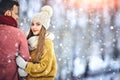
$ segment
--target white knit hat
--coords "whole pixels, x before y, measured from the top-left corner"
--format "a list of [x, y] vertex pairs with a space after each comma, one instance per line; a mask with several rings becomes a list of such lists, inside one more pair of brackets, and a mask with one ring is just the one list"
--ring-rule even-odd
[[53, 13], [53, 12], [52, 8], [48, 5], [46, 5], [41, 8], [41, 12], [34, 15], [32, 19], [34, 21], [40, 22], [45, 28], [47, 30], [49, 27], [50, 23], [50, 19]]

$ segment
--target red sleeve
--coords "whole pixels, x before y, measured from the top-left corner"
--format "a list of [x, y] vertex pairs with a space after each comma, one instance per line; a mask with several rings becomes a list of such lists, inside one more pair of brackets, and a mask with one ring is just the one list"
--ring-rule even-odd
[[19, 54], [20, 56], [24, 58], [24, 59], [28, 61], [30, 57], [28, 47], [27, 40], [25, 34], [21, 31], [20, 30], [21, 34], [20, 40], [20, 44], [19, 48], [20, 46]]

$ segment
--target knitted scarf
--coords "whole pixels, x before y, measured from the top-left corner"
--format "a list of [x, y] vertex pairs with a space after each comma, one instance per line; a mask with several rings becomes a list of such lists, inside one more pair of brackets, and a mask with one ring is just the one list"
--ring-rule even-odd
[[3, 24], [15, 27], [17, 28], [18, 25], [17, 24], [16, 20], [14, 19], [10, 16], [5, 16], [0, 14], [0, 24]]

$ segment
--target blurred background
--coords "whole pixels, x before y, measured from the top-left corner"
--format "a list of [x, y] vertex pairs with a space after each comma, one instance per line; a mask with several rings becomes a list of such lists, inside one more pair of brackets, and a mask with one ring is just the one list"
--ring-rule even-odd
[[50, 31], [55, 34], [54, 44], [55, 52], [57, 58], [58, 68], [57, 75], [55, 79], [56, 80], [120, 80], [120, 0], [19, 0], [20, 6], [20, 14], [19, 12], [20, 17], [19, 28], [23, 30], [25, 34], [26, 34], [30, 26], [31, 17], [36, 13], [39, 12], [42, 6], [48, 4], [46, 5], [50, 5], [53, 7], [54, 13], [51, 20], [51, 24], [49, 30]]

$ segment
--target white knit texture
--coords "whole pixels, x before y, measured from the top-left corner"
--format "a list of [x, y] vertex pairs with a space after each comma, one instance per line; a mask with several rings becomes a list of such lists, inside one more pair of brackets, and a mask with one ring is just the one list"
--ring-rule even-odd
[[53, 13], [52, 7], [51, 7], [47, 5], [45, 7], [44, 5], [41, 9], [41, 12], [39, 13], [37, 13], [33, 16], [32, 21], [40, 22], [40, 24], [41, 24], [45, 27], [46, 31], [49, 27], [50, 23], [50, 19]]

